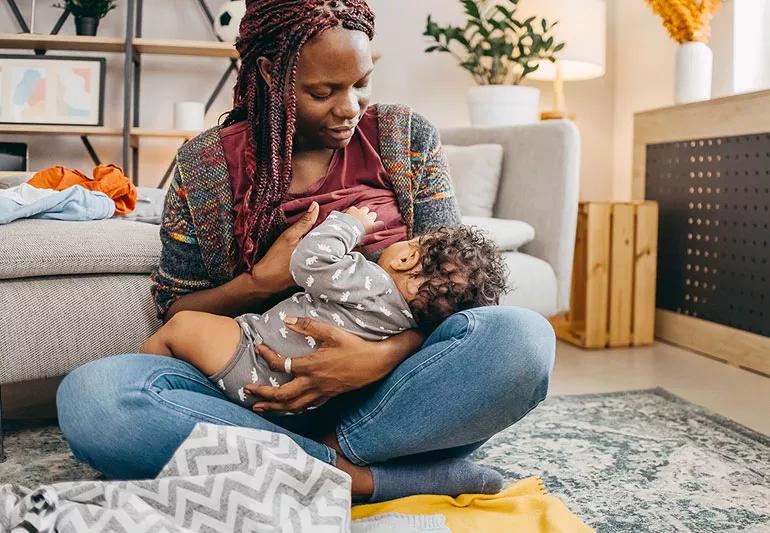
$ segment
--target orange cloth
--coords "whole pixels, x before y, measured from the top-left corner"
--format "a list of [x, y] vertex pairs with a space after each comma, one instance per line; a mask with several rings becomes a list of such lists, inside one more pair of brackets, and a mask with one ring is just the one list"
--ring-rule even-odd
[[43, 189], [52, 189], [60, 191], [75, 185], [79, 185], [89, 190], [103, 192], [115, 202], [115, 215], [126, 215], [135, 209], [137, 198], [137, 189], [124, 174], [121, 168], [115, 165], [97, 165], [93, 170], [93, 178], [90, 178], [79, 171], [59, 166], [52, 167], [38, 172], [28, 181], [29, 185]]

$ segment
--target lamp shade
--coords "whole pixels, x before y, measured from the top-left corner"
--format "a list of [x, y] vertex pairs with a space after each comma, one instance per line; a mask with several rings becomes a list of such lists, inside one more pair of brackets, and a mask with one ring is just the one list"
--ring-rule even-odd
[[[606, 62], [606, 6], [604, 0], [521, 0], [516, 12], [516, 19], [523, 20], [531, 16], [544, 17], [549, 24], [559, 20], [553, 31], [555, 42], [565, 42], [566, 46], [556, 54], [560, 66], [562, 80], [583, 80], [601, 77], [605, 74]], [[543, 80], [553, 80], [556, 75], [556, 66], [548, 61], [541, 61], [538, 70], [528, 75], [528, 79]]]

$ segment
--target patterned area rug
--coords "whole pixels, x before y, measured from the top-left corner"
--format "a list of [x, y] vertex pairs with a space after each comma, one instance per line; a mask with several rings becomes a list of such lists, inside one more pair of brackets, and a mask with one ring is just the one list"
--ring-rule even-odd
[[[551, 493], [560, 498], [580, 517], [600, 532], [693, 532], [704, 533], [733, 531], [770, 532], [770, 439], [661, 390], [557, 397], [549, 399], [522, 421], [498, 435], [476, 452], [473, 459], [497, 469], [510, 481], [533, 475], [540, 476]], [[96, 472], [74, 460], [53, 421], [8, 422], [6, 442], [7, 461], [0, 464], [0, 483], [14, 482], [33, 487], [40, 484], [81, 479], [99, 479]]]

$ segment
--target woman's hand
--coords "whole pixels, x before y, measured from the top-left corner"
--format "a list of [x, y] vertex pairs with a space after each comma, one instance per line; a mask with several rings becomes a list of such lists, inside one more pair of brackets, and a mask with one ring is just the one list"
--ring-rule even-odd
[[276, 294], [296, 285], [291, 275], [289, 266], [292, 253], [303, 236], [308, 233], [318, 219], [319, 207], [316, 202], [312, 202], [307, 211], [302, 217], [279, 236], [259, 262], [253, 266], [251, 273], [252, 279], [259, 285], [260, 289], [268, 294]]
[[[292, 359], [293, 380], [277, 388], [265, 385], [247, 384], [243, 386], [245, 390], [261, 398], [253, 407], [254, 412], [271, 411], [282, 411], [297, 412], [320, 406], [330, 399], [343, 393], [358, 389], [383, 378], [399, 363], [418, 349], [423, 339], [419, 333], [408, 331], [385, 341], [368, 341], [337, 327], [310, 319], [287, 317], [284, 321], [293, 332], [314, 337], [320, 346], [318, 350], [309, 355]], [[284, 357], [292, 354], [279, 355], [265, 345], [259, 345], [255, 348], [273, 371], [284, 372]]]

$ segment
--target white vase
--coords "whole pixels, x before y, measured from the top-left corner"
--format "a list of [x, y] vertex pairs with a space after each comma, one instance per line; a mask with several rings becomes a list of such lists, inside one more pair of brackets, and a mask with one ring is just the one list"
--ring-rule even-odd
[[712, 71], [713, 55], [711, 49], [703, 42], [688, 42], [680, 45], [677, 51], [676, 62], [675, 100], [677, 104], [711, 99]]
[[539, 121], [539, 100], [540, 94], [539, 90], [533, 87], [506, 85], [487, 85], [470, 87], [468, 96], [471, 121], [473, 126], [490, 126], [528, 124]]

